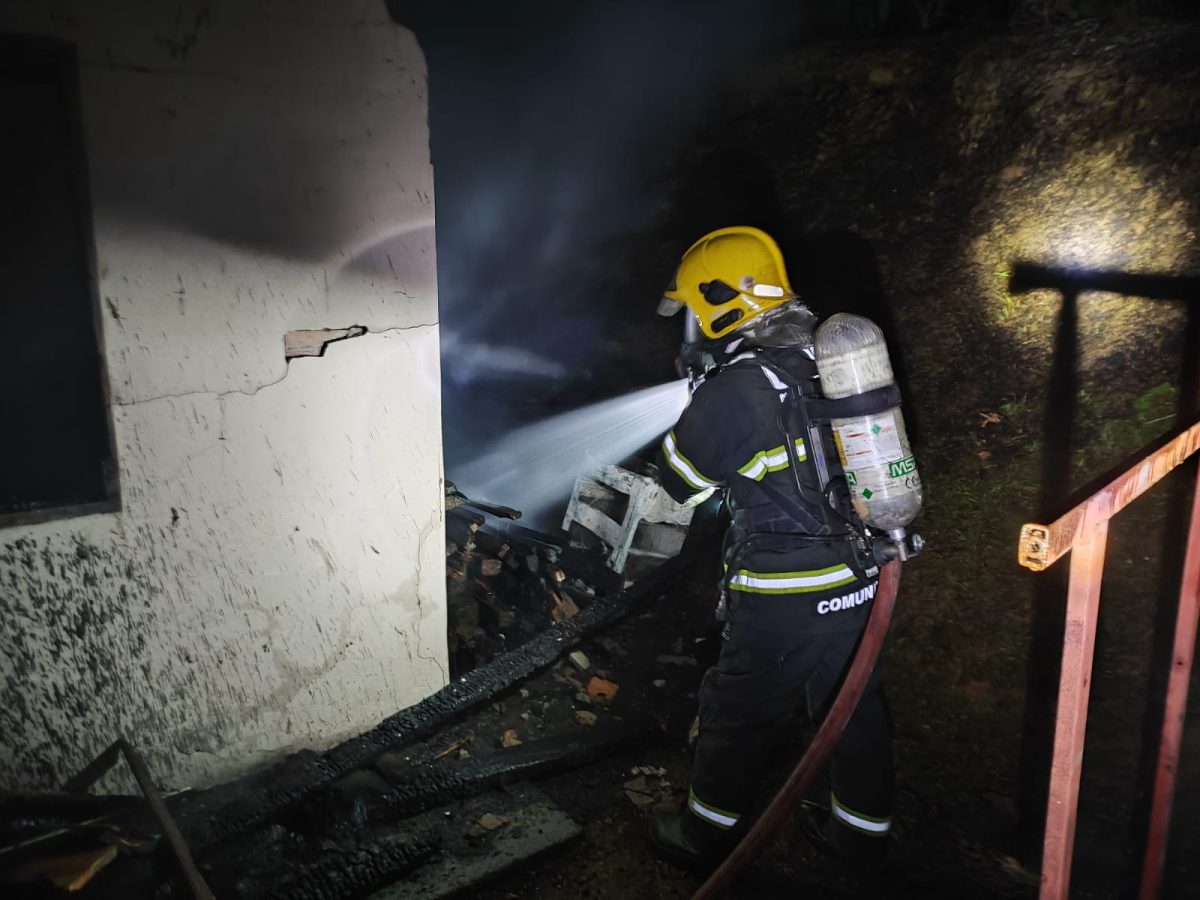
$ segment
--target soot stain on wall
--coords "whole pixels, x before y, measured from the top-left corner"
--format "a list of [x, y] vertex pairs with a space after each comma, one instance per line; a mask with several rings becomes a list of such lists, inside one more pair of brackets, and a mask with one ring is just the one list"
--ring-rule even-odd
[[[76, 536], [64, 539], [20, 538], [0, 545], [0, 564], [9, 574], [9, 589], [0, 600], [0, 612], [7, 621], [22, 620], [23, 627], [6, 629], [0, 643], [10, 664], [0, 689], [0, 729], [9, 734], [42, 735], [41, 741], [15, 747], [0, 767], [6, 781], [17, 781], [23, 773], [37, 773], [38, 781], [60, 783], [72, 774], [71, 766], [82, 766], [77, 748], [93, 743], [96, 754], [114, 738], [125, 723], [139, 719], [149, 726], [144, 733], [155, 733], [177, 703], [169, 689], [151, 680], [149, 637], [155, 630], [152, 588], [131, 557]], [[79, 735], [95, 721], [94, 708], [104, 709], [101, 719], [111, 724], [111, 734]], [[49, 687], [36, 696], [27, 691], [29, 683]]]

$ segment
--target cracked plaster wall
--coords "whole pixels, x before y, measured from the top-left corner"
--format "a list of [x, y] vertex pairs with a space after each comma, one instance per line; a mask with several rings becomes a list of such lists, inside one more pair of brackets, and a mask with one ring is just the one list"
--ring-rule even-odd
[[[27, 0], [0, 9], [0, 30], [64, 39], [76, 45], [93, 214], [99, 303], [121, 489], [121, 511], [0, 529], [0, 787], [54, 788], [122, 733], [144, 749], [159, 782], [169, 787], [213, 783], [303, 747], [327, 747], [441, 687], [446, 677], [438, 327], [425, 63], [413, 34], [391, 22], [382, 1], [200, 2], [116, 0], [47, 3]], [[285, 361], [283, 337], [288, 330], [365, 325], [367, 335], [330, 345], [323, 357]]]

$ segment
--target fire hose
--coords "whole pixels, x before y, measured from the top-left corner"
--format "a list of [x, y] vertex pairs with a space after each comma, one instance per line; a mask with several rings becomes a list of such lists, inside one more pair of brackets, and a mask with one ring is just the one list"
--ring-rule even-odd
[[823, 770], [858, 704], [879, 657], [891, 620], [900, 579], [901, 561], [894, 558], [882, 567], [878, 589], [867, 623], [842, 685], [829, 711], [808, 748], [772, 801], [724, 862], [694, 894], [692, 900], [712, 900], [723, 895], [746, 866], [753, 862]]

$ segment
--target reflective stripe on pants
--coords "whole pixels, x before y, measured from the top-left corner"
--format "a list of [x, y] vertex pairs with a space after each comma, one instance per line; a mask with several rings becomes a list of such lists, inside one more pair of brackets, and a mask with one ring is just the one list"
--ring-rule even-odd
[[715, 807], [700, 800], [693, 789], [689, 791], [688, 806], [689, 810], [707, 823], [722, 829], [728, 829], [736, 825], [740, 818], [740, 814], [734, 813]]
[[[726, 811], [748, 809], [754, 802], [781, 726], [793, 712], [804, 710], [806, 698], [814, 714], [822, 713], [856, 646], [859, 632], [854, 630], [798, 637], [768, 618], [747, 626], [746, 610], [739, 610], [718, 664], [706, 673], [699, 694], [700, 720], [691, 796], [702, 803], [700, 810], [689, 801], [690, 810], [703, 821], [716, 827], [733, 827], [739, 817]], [[831, 773], [833, 788], [845, 808], [867, 818], [884, 820], [891, 816], [893, 783], [889, 720], [879, 675], [874, 676], [833, 754]], [[704, 811], [735, 819], [727, 826]], [[793, 756], [798, 757], [803, 748], [797, 747]]]
[[871, 816], [851, 809], [839, 801], [835, 794], [831, 791], [831, 811], [834, 819], [857, 831], [876, 836], [886, 836], [891, 828], [891, 816], [883, 817]]

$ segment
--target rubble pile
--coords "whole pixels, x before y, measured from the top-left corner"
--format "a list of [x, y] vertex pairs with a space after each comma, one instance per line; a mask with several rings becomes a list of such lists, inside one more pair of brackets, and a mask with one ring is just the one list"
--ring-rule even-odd
[[571, 546], [564, 535], [560, 539], [511, 525], [485, 527], [486, 517], [463, 505], [447, 511], [447, 593], [449, 653], [452, 677], [458, 677], [529, 641], [559, 623], [576, 616], [597, 598], [614, 594], [622, 585], [619, 576], [606, 569], [603, 553]]
[[[517, 511], [488, 506], [487, 513], [509, 521], [484, 529], [485, 515], [447, 497], [447, 560], [453, 676], [445, 688], [321, 754], [305, 750], [237, 782], [166, 797], [166, 806], [213, 897], [289, 899], [443, 897], [474, 886], [577, 836], [599, 809], [611, 817], [614, 802], [636, 812], [624, 797], [670, 797], [673, 783], [654, 770], [629, 772], [649, 751], [661, 763], [670, 705], [694, 706], [694, 669], [677, 679], [655, 660], [655, 651], [668, 648], [645, 624], [659, 619], [651, 604], [678, 578], [688, 559], [671, 559], [635, 582], [609, 568], [606, 554], [514, 525]], [[17, 897], [42, 897], [51, 872], [98, 898], [191, 896], [145, 803], [140, 797], [101, 798], [71, 793], [35, 799], [0, 794], [0, 882]], [[29, 810], [46, 807], [55, 814], [33, 820]], [[588, 792], [597, 776], [599, 772], [608, 789]]]
[[[357, 758], [358, 764], [322, 783], [315, 781], [296, 799], [264, 809], [235, 832], [214, 833], [210, 824], [243, 806], [222, 801], [222, 791], [187, 793], [171, 799], [171, 807], [215, 896], [236, 898], [285, 897], [300, 899], [368, 897], [439, 897], [477, 884], [581, 834], [576, 810], [532, 785], [638, 755], [664, 738], [661, 720], [642, 705], [637, 684], [643, 679], [622, 642], [600, 637], [572, 651], [574, 629], [611, 601], [595, 601], [561, 630], [567, 639], [559, 661], [502, 689], [466, 713], [443, 719], [439, 727], [370, 754], [334, 749], [325, 759]], [[89, 897], [187, 896], [186, 889], [172, 879], [169, 854], [152, 839], [139, 858], [122, 854], [89, 887]], [[39, 849], [39, 856], [56, 861], [81, 841], [89, 845], [95, 839], [86, 831]], [[140, 819], [110, 819], [114, 834], [130, 839], [155, 831]], [[643, 793], [668, 796], [671, 785], [647, 769]], [[629, 763], [611, 777], [611, 795], [623, 794]], [[321, 762], [304, 755], [291, 763], [301, 772], [312, 772]], [[40, 896], [37, 882], [14, 886], [18, 896]], [[260, 796], [280, 795], [280, 771]], [[231, 787], [234, 797], [250, 798], [249, 783]], [[119, 798], [119, 809], [142, 808], [136, 798]], [[0, 881], [22, 874], [0, 864]], [[467, 682], [490, 674], [483, 668], [458, 681]], [[519, 659], [527, 648], [506, 655], [504, 661]]]

